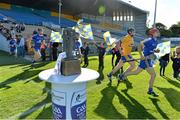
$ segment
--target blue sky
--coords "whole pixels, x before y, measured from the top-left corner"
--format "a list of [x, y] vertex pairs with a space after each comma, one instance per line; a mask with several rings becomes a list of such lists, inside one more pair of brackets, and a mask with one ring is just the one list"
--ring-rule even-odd
[[[169, 28], [172, 24], [176, 24], [179, 20], [180, 23], [180, 0], [157, 0], [157, 13], [156, 22], [160, 22], [167, 26]], [[153, 23], [154, 19], [154, 12], [155, 4], [155, 0], [122, 0], [128, 3], [130, 2], [128, 1], [132, 1], [129, 3], [139, 8], [150, 12], [147, 22], [147, 24], [148, 22], [150, 27]]]

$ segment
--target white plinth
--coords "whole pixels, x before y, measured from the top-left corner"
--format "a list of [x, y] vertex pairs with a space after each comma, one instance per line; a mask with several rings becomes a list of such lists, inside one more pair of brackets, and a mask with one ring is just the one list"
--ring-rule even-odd
[[58, 75], [54, 74], [54, 69], [51, 69], [43, 71], [39, 74], [39, 78], [44, 81], [52, 83], [52, 92], [51, 90], [52, 96], [52, 100], [53, 118], [56, 119], [86, 119], [86, 82], [97, 79], [99, 77], [99, 73], [96, 71], [84, 68], [81, 69], [81, 74], [77, 75], [68, 76]]

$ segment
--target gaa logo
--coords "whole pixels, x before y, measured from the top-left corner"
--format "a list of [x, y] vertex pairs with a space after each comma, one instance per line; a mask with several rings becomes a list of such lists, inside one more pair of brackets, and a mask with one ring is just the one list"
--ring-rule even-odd
[[82, 104], [84, 105], [77, 107], [76, 111], [77, 113], [78, 114], [83, 112], [83, 114], [86, 110], [86, 104]]
[[86, 98], [86, 94], [85, 93], [83, 94], [78, 94], [76, 97], [76, 102], [81, 102], [85, 100]]

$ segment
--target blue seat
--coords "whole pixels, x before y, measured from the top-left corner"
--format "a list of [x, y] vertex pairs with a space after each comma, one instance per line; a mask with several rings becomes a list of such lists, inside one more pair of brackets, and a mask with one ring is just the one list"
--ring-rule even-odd
[[4, 18], [4, 16], [0, 15], [0, 20], [3, 20]]
[[44, 19], [43, 18], [27, 12], [23, 12], [8, 10], [0, 10], [0, 14], [1, 13], [6, 16], [10, 17], [18, 22], [21, 22], [27, 24], [41, 24]]
[[88, 23], [95, 24], [99, 24], [100, 22], [99, 21], [90, 19], [83, 17], [82, 20], [83, 18], [83, 22]]
[[[46, 16], [44, 13], [43, 15], [40, 13], [35, 13], [28, 11], [22, 11], [10, 10], [6, 10], [0, 9], [0, 13], [13, 19], [17, 21], [17, 22], [21, 22], [22, 23], [27, 24], [42, 25], [42, 22], [47, 22], [52, 23], [57, 25], [59, 24], [59, 20], [58, 17], [53, 17], [49, 15]], [[68, 19], [64, 18], [61, 17], [61, 27], [71, 27], [76, 25], [76, 22], [72, 21]], [[3, 19], [1, 16], [0, 19]]]

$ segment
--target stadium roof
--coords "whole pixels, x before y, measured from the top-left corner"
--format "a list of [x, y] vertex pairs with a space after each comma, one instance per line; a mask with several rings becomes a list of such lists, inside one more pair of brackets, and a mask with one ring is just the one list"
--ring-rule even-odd
[[115, 0], [120, 2], [121, 2], [121, 3], [133, 8], [145, 13], [149, 13], [149, 11], [146, 11], [132, 5], [125, 2], [121, 0]]
[[[141, 13], [148, 13], [148, 12], [138, 8], [132, 5], [122, 1], [123, 0], [61, 0], [62, 2], [62, 12], [65, 13], [76, 15], [82, 13], [86, 13], [94, 15], [98, 15], [98, 10], [100, 6], [105, 6], [106, 10], [106, 13], [105, 13], [108, 17], [108, 15], [112, 15], [113, 11], [116, 10], [127, 9], [131, 8]], [[41, 9], [45, 10], [58, 11], [58, 4], [59, 0], [1, 0], [1, 2], [10, 3], [8, 4], [13, 4], [30, 7], [31, 8]]]
[[0, 2], [2, 2], [12, 4], [23, 6], [29, 7], [32, 8], [47, 10], [51, 10], [56, 11], [58, 10], [58, 3], [57, 5], [58, 1], [59, 0], [0, 0]]

